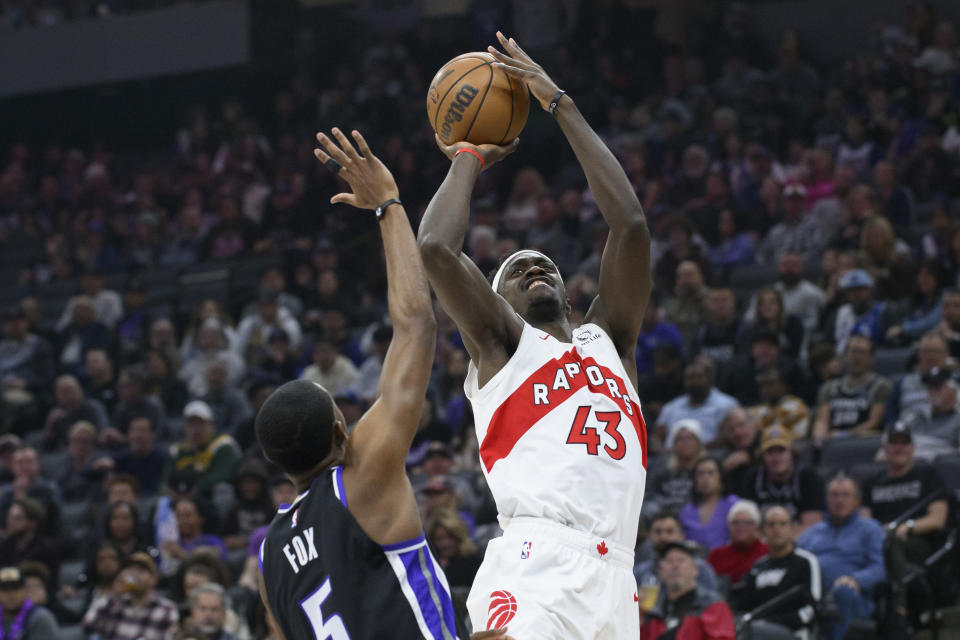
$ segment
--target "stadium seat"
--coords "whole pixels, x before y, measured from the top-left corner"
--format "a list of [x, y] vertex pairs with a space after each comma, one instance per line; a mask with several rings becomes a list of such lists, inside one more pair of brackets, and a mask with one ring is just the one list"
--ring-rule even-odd
[[881, 348], [877, 349], [873, 368], [875, 372], [883, 376], [892, 377], [896, 375], [905, 373], [908, 361], [913, 351], [913, 348]]
[[960, 454], [948, 454], [936, 458], [934, 465], [940, 474], [948, 490], [953, 492], [955, 499], [960, 500]]
[[820, 468], [834, 472], [840, 471], [849, 472], [856, 464], [868, 463], [873, 461], [881, 445], [881, 436], [858, 437], [850, 436], [826, 441], [821, 454]]
[[777, 280], [778, 274], [775, 266], [765, 265], [748, 265], [735, 268], [731, 273], [729, 284], [732, 289], [742, 291], [754, 293], [759, 288], [773, 284]]
[[68, 451], [57, 451], [48, 453], [40, 453], [38, 461], [41, 475], [52, 480], [56, 480], [62, 473], [68, 462]]
[[816, 450], [811, 441], [807, 440], [800, 440], [793, 442], [792, 447], [797, 465], [813, 466], [815, 459]]
[[859, 486], [863, 487], [865, 482], [876, 476], [887, 469], [886, 463], [880, 462], [868, 462], [864, 463], [859, 463], [854, 465], [849, 469], [848, 474]]

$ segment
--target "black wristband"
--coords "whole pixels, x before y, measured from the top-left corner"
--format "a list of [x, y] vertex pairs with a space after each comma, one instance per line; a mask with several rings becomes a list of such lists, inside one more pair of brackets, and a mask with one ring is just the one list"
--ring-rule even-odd
[[380, 205], [375, 211], [376, 216], [377, 220], [381, 220], [383, 217], [387, 208], [391, 205], [396, 204], [402, 204], [398, 198], [390, 198]]
[[553, 97], [550, 102], [548, 109], [548, 111], [551, 115], [555, 115], [555, 112], [558, 106], [561, 97], [567, 93], [563, 90], [559, 90]]

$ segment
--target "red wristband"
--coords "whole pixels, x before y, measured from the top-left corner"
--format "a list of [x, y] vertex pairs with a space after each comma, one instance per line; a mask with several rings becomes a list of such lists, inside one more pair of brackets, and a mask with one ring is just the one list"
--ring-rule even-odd
[[480, 153], [470, 148], [461, 148], [455, 152], [455, 157], [460, 155], [462, 153], [468, 153], [475, 156], [481, 163], [481, 171], [484, 169], [485, 163], [483, 158]]

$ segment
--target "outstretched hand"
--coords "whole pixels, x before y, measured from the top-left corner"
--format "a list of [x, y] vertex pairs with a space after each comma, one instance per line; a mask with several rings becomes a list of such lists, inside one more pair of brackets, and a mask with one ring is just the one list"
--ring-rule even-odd
[[434, 136], [438, 146], [449, 159], [453, 160], [459, 150], [464, 149], [469, 149], [480, 155], [483, 159], [484, 163], [484, 168], [488, 168], [492, 165], [514, 152], [517, 148], [519, 143], [519, 138], [516, 138], [512, 141], [504, 145], [484, 144], [477, 145], [467, 142], [459, 142], [448, 145], [444, 144], [437, 134]]
[[494, 66], [502, 69], [511, 77], [524, 83], [539, 102], [544, 110], [548, 111], [551, 100], [560, 89], [541, 67], [530, 58], [516, 42], [513, 38], [508, 38], [498, 30], [496, 35], [506, 53], [500, 51], [492, 46], [488, 46], [488, 52], [494, 56], [497, 61]]
[[335, 142], [321, 132], [316, 135], [321, 147], [314, 150], [315, 156], [348, 183], [353, 193], [338, 193], [331, 198], [331, 203], [344, 203], [358, 208], [374, 210], [388, 199], [399, 197], [399, 192], [394, 178], [389, 170], [370, 150], [363, 136], [356, 130], [350, 132], [359, 149], [359, 154], [354, 146], [338, 128], [333, 128], [331, 132]]

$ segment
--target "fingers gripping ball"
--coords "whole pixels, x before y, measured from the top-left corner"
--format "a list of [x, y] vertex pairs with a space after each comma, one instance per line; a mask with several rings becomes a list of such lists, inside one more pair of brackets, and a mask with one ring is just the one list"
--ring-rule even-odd
[[444, 144], [466, 141], [475, 144], [491, 144], [502, 145], [517, 137], [525, 125], [529, 112], [530, 97], [526, 85], [493, 66], [494, 58], [488, 53], [474, 52], [458, 56], [444, 65], [433, 78], [428, 93], [426, 103], [429, 122]]

